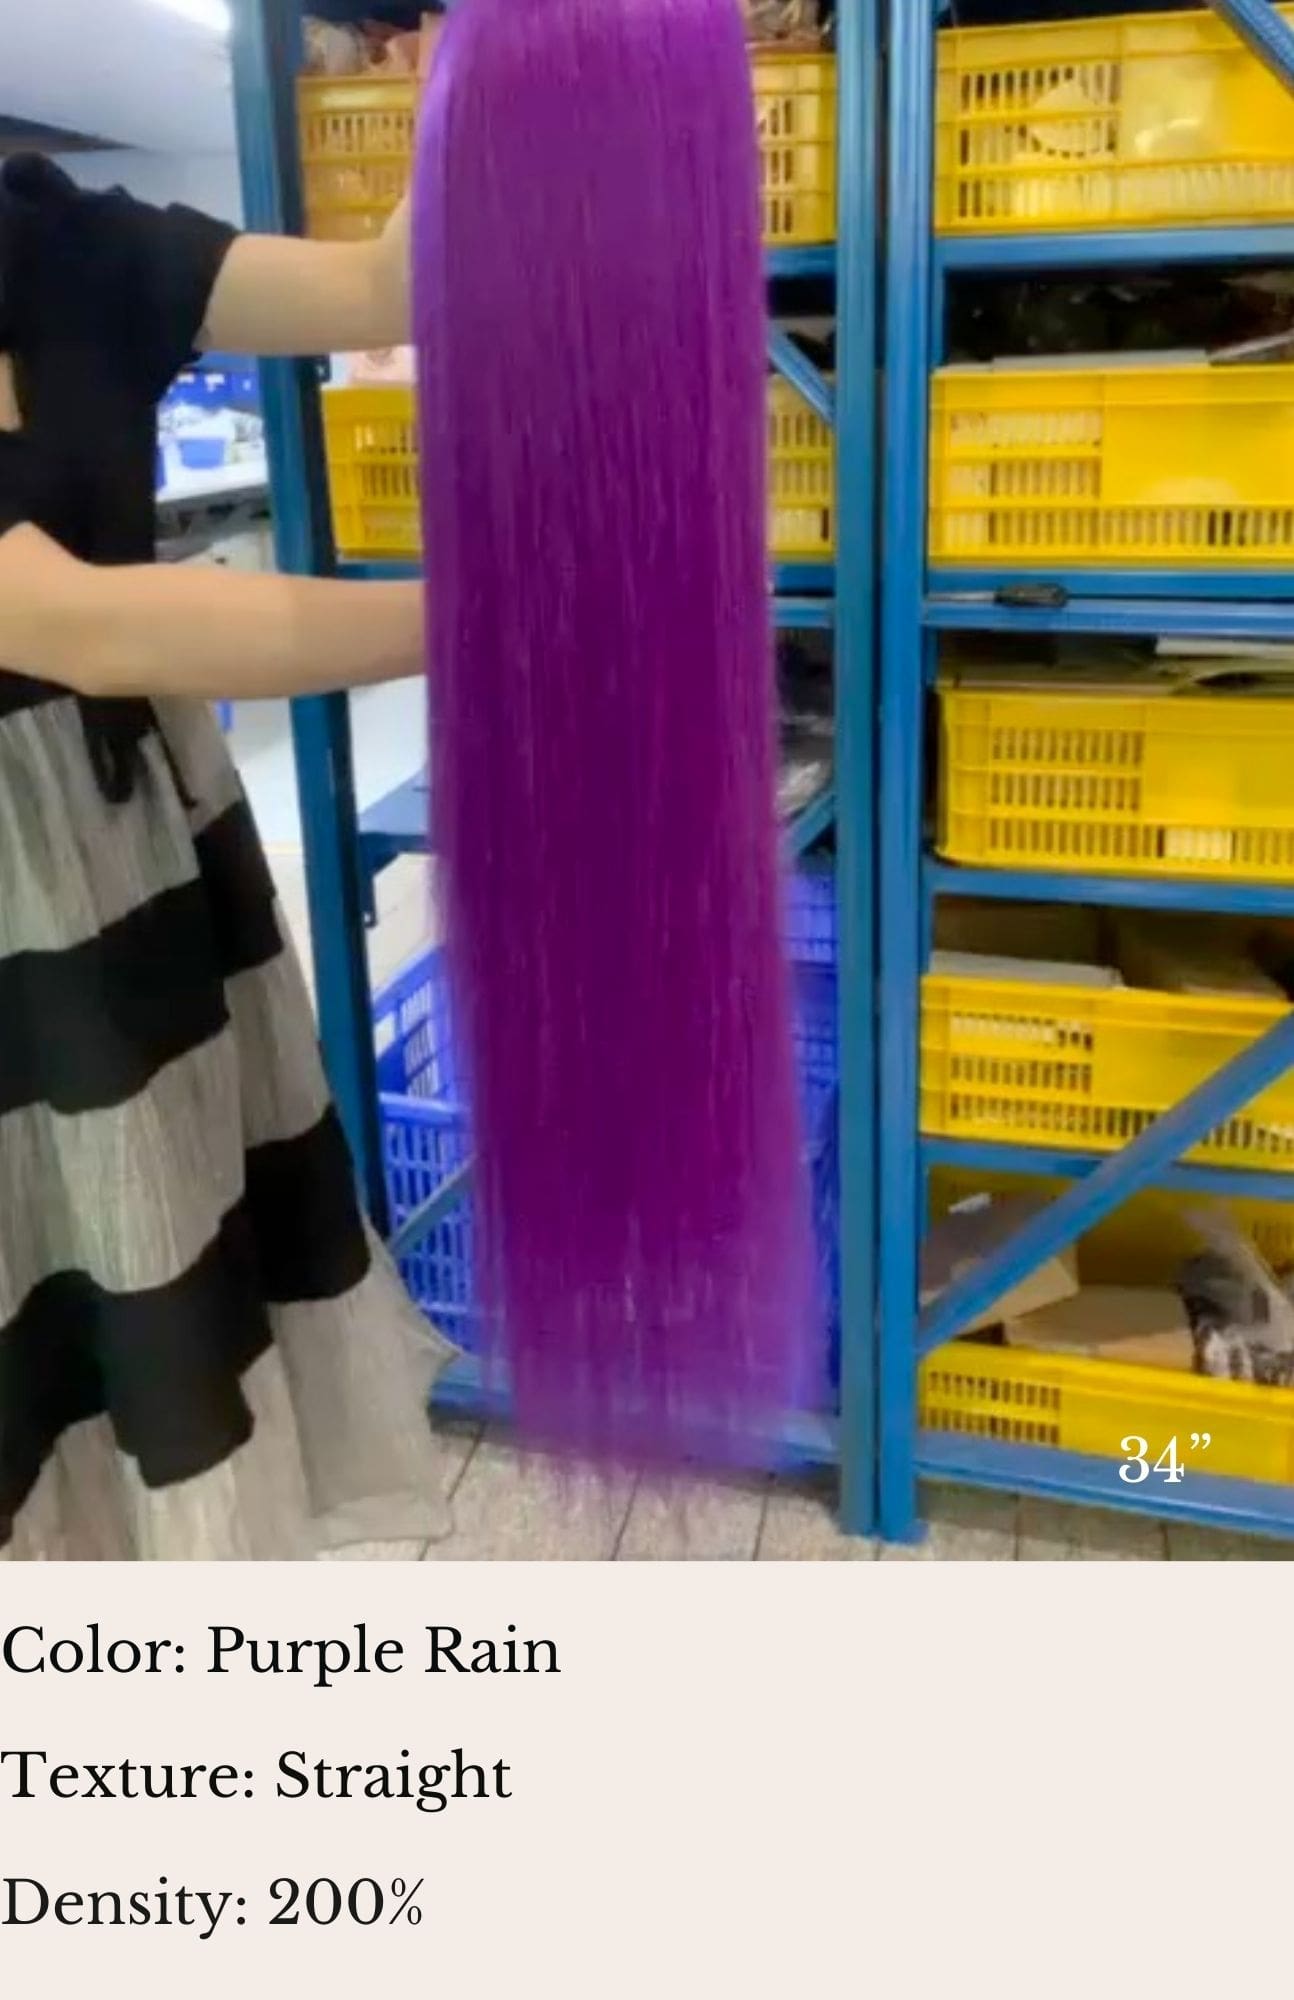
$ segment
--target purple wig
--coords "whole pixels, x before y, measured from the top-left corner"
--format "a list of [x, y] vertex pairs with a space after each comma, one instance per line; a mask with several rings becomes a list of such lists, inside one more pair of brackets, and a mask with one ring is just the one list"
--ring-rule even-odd
[[477, 1276], [494, 1353], [506, 1360], [523, 1437], [597, 1460], [659, 1466], [741, 1454], [740, 1440], [801, 1400], [815, 1340], [810, 1219], [779, 926], [773, 690], [765, 550], [764, 307], [756, 141], [747, 52], [736, 0], [463, 0], [449, 18], [423, 109], [415, 187], [415, 273], [436, 841], [445, 863], [452, 992], [471, 1090], [477, 1169]]

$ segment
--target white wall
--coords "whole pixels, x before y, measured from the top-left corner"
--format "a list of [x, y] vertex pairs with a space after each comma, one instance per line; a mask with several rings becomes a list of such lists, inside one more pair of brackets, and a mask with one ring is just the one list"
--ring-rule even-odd
[[175, 152], [232, 153], [235, 141], [228, 41], [152, 0], [7, 0], [0, 0], [3, 58], [0, 68], [0, 107], [7, 116], [65, 130], [100, 135], [105, 142]]
[[82, 187], [99, 189], [121, 186], [137, 198], [160, 205], [178, 201], [240, 226], [243, 218], [237, 159], [231, 152], [189, 154], [125, 149], [64, 155], [60, 163]]

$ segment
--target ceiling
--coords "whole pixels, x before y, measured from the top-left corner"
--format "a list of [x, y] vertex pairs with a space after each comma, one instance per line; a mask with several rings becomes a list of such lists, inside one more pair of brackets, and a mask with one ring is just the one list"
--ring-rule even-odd
[[13, 5], [14, 19], [5, 21], [3, 74], [0, 78], [0, 119], [47, 127], [107, 144], [186, 153], [231, 152], [235, 144], [227, 43], [218, 35], [187, 20], [153, 0], [38, 0], [38, 4]]

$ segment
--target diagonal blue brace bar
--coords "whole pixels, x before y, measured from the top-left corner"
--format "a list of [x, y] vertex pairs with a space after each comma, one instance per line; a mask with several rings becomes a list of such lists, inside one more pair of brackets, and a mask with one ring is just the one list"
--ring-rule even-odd
[[411, 1213], [388, 1240], [388, 1251], [397, 1262], [411, 1251], [470, 1192], [473, 1174], [473, 1161], [469, 1159], [435, 1188], [430, 1196]]
[[1209, 0], [1213, 10], [1226, 22], [1253, 53], [1290, 93], [1294, 93], [1294, 28], [1285, 20], [1271, 0]]
[[1290, 1013], [1082, 1181], [1073, 1185], [966, 1275], [948, 1287], [921, 1313], [917, 1330], [918, 1353], [924, 1355], [953, 1337], [959, 1328], [989, 1309], [1010, 1287], [1103, 1218], [1294, 1066], [1294, 1011]]
[[783, 830], [782, 849], [784, 862], [793, 862], [803, 855], [834, 825], [836, 816], [836, 798], [834, 788], [829, 787], [812, 799]]
[[831, 385], [808, 359], [784, 330], [778, 327], [769, 327], [768, 352], [771, 364], [800, 394], [822, 420], [834, 429], [835, 421], [835, 394]]

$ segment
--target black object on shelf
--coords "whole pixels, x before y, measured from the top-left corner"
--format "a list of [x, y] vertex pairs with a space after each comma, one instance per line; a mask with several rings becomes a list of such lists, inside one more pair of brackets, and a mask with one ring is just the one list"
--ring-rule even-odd
[[1116, 0], [953, 0], [949, 10], [952, 24], [961, 27], [1028, 24], [1044, 21], [1100, 18], [1115, 13], [1164, 13], [1180, 11], [1184, 0], [1125, 0], [1119, 5]]
[[1006, 608], [1025, 610], [1034, 609], [1061, 609], [1069, 602], [1069, 591], [1058, 583], [1043, 581], [1028, 581], [1002, 586], [996, 590], [994, 601]]

